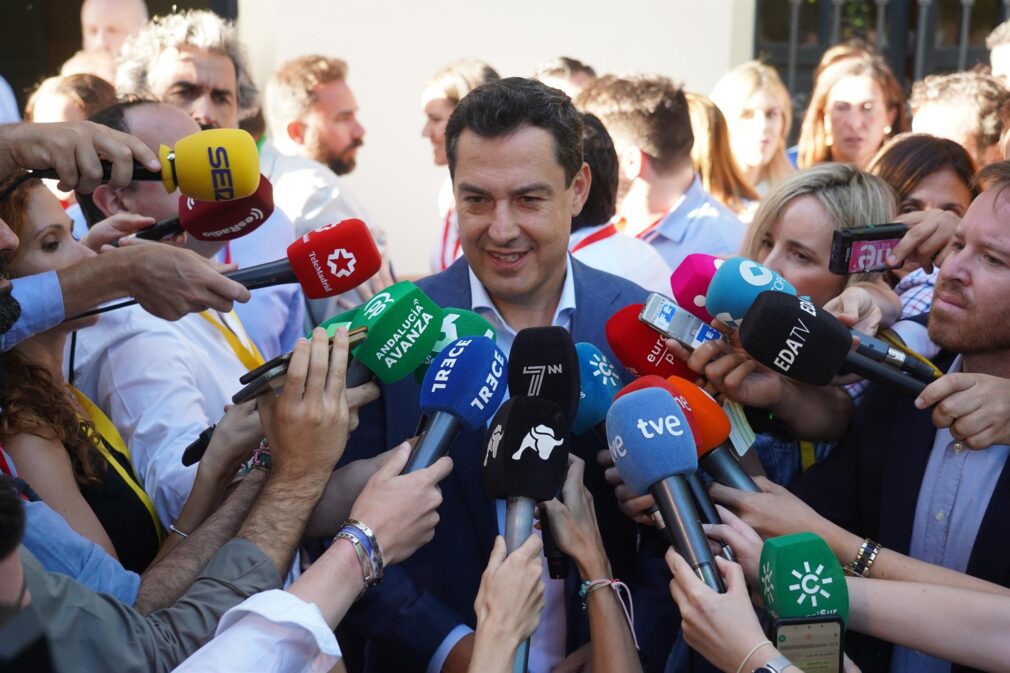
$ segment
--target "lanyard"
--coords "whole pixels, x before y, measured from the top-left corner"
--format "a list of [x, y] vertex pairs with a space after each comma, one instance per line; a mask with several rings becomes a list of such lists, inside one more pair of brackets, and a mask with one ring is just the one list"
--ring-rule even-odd
[[[664, 214], [647, 227], [635, 235], [636, 238], [645, 240], [647, 236], [653, 232], [666, 216]], [[616, 220], [613, 224], [617, 231], [623, 232], [627, 225], [627, 220], [623, 217]]]
[[69, 387], [93, 423], [99, 436], [94, 438], [94, 444], [96, 448], [103, 456], [110, 467], [115, 470], [143, 504], [154, 522], [159, 541], [164, 541], [164, 533], [154, 506], [148, 495], [140, 486], [135, 479], [124, 467], [120, 461], [110, 454], [110, 450], [119, 454], [123, 457], [132, 465], [132, 460], [129, 450], [120, 434], [111, 421], [93, 402], [77, 389], [71, 386]]
[[252, 370], [264, 364], [265, 360], [255, 345], [245, 332], [233, 310], [229, 315], [234, 318], [248, 344], [242, 342], [234, 331], [220, 320], [211, 311], [207, 310], [200, 313], [199, 315], [221, 333], [237, 357], [248, 370]]
[[456, 260], [459, 255], [461, 244], [458, 233], [454, 242], [452, 254], [451, 258], [446, 259], [446, 255], [452, 224], [453, 216], [455, 213], [454, 209], [450, 208], [445, 217], [442, 239], [441, 254], [441, 259], [439, 260], [441, 267], [441, 271], [445, 270]]
[[604, 240], [609, 237], [618, 233], [618, 229], [613, 222], [607, 226], [586, 237], [577, 243], [570, 251], [572, 254], [599, 241]]

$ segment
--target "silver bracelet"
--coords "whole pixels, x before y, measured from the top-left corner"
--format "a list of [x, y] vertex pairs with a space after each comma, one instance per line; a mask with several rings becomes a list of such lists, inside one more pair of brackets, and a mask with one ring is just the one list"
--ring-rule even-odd
[[374, 575], [372, 574], [373, 568], [372, 562], [360, 541], [352, 534], [341, 531], [335, 536], [334, 541], [342, 539], [351, 543], [353, 547], [361, 567], [363, 586], [356, 599], [357, 600], [372, 586], [376, 583]]
[[373, 531], [364, 523], [359, 520], [349, 518], [344, 523], [342, 527], [350, 526], [359, 530], [368, 540], [372, 549], [372, 560], [375, 570], [375, 584], [382, 582], [384, 571], [384, 563], [381, 549]]
[[169, 527], [169, 534], [174, 533], [178, 535], [184, 539], [188, 539], [189, 535], [179, 529], [172, 523]]

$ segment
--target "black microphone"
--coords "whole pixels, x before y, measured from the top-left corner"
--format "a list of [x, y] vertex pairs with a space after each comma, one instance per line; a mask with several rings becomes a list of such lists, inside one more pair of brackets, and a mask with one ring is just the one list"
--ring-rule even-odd
[[849, 329], [852, 334], [860, 338], [855, 352], [878, 363], [890, 366], [908, 374], [914, 378], [928, 384], [937, 378], [935, 372], [928, 364], [908, 353], [881, 340], [859, 331]]
[[739, 330], [740, 341], [746, 352], [759, 362], [777, 372], [805, 383], [822, 386], [829, 385], [833, 377], [843, 369], [912, 397], [917, 397], [928, 384], [886, 365], [876, 362], [861, 354], [852, 351], [852, 335], [849, 329], [830, 313], [818, 308], [808, 300], [781, 292], [766, 291], [759, 294], [747, 314]]
[[[570, 441], [567, 430], [567, 423], [558, 405], [547, 399], [518, 396], [510, 399], [501, 407], [489, 425], [482, 473], [486, 494], [493, 499], [506, 499], [505, 538], [508, 554], [522, 545], [532, 532], [535, 506], [539, 502], [553, 498], [562, 486], [567, 467]], [[527, 671], [529, 641], [525, 640], [516, 651], [513, 670]]]

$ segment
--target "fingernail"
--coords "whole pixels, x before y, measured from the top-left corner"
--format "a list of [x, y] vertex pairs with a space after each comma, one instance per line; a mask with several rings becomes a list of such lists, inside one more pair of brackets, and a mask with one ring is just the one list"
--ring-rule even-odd
[[918, 409], [923, 409], [925, 406], [925, 401], [920, 398], [916, 398], [914, 402], [914, 406]]
[[887, 255], [886, 261], [888, 265], [893, 267], [898, 265], [898, 259], [892, 252]]
[[158, 171], [161, 169], [162, 165], [159, 159], [155, 158], [148, 161], [147, 167], [153, 171]]

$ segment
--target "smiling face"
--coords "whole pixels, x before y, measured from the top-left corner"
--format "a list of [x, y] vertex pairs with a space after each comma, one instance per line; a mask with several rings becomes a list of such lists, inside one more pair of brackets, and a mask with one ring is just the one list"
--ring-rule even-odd
[[591, 177], [585, 163], [567, 186], [564, 170], [555, 155], [555, 142], [549, 131], [526, 124], [508, 135], [491, 138], [480, 137], [468, 129], [461, 133], [457, 144], [453, 184], [458, 213], [460, 239], [464, 254], [471, 268], [500, 308], [504, 305], [542, 308], [559, 297], [566, 271], [567, 249], [572, 217], [580, 212], [589, 190]]
[[227, 55], [187, 46], [165, 50], [159, 55], [151, 69], [150, 80], [152, 92], [162, 101], [184, 110], [203, 128], [238, 128], [239, 114], [235, 65]]
[[833, 160], [852, 164], [861, 169], [865, 168], [886, 137], [885, 128], [893, 122], [894, 112], [888, 110], [883, 93], [874, 79], [864, 75], [848, 75], [840, 78], [828, 92], [824, 113], [825, 130], [832, 139], [831, 155]]
[[438, 166], [448, 165], [445, 149], [445, 131], [448, 120], [454, 108], [453, 104], [445, 98], [433, 94], [430, 98], [426, 95], [422, 100], [423, 112], [426, 118], [425, 124], [422, 130], [422, 136], [431, 141], [434, 163]]
[[730, 130], [730, 137], [733, 155], [743, 169], [758, 169], [768, 164], [774, 156], [781, 142], [785, 118], [777, 100], [767, 89], [757, 91], [746, 100], [739, 115], [727, 120]]
[[780, 211], [780, 215], [764, 235], [759, 243], [757, 261], [781, 274], [796, 288], [798, 294], [809, 296], [816, 305], [821, 306], [842, 292], [845, 281], [844, 277], [831, 273], [828, 269], [832, 237], [835, 227], [831, 217], [815, 196], [803, 195], [793, 199]]
[[997, 185], [982, 193], [971, 205], [951, 241], [949, 254], [942, 266], [937, 280], [928, 326], [930, 338], [947, 351], [964, 354], [996, 353], [1010, 349], [1010, 241], [1005, 224], [1010, 216], [1010, 194]]

